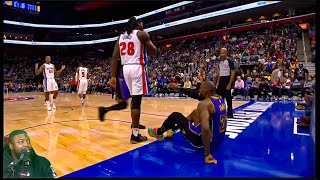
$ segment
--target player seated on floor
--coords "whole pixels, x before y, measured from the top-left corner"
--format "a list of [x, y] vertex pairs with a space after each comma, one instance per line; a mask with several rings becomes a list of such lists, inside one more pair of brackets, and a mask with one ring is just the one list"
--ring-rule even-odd
[[309, 89], [307, 89], [304, 96], [305, 102], [305, 115], [301, 117], [297, 123], [298, 123], [298, 127], [308, 129], [310, 128], [310, 122], [312, 107], [314, 99], [314, 95], [315, 85], [314, 85]]
[[184, 137], [194, 146], [198, 148], [204, 147], [205, 162], [217, 164], [217, 160], [212, 157], [210, 149], [211, 144], [213, 145], [213, 149], [217, 150], [219, 146], [223, 143], [225, 135], [227, 124], [227, 115], [226, 106], [224, 101], [221, 96], [215, 94], [216, 88], [215, 84], [211, 81], [206, 81], [201, 84], [200, 89], [200, 96], [202, 101], [199, 102], [197, 107], [190, 115], [186, 117], [178, 112], [173, 112], [163, 123], [161, 127], [157, 128], [148, 128], [148, 132], [151, 137], [154, 137], [159, 140], [164, 140], [164, 133], [167, 132], [167, 136], [172, 136], [172, 132], [180, 129]]

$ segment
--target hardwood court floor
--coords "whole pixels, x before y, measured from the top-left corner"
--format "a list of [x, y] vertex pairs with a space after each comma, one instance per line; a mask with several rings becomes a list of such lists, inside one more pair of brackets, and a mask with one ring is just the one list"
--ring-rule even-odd
[[[54, 111], [47, 111], [44, 105], [44, 98], [43, 93], [12, 93], [3, 97], [34, 97], [34, 99], [21, 101], [4, 102], [4, 134], [7, 135], [12, 131], [18, 129], [25, 129], [30, 137], [32, 145], [36, 153], [49, 159], [59, 177], [105, 160], [153, 142], [155, 138], [150, 138], [144, 143], [134, 145], [129, 142], [131, 133], [130, 125], [131, 121], [130, 110], [116, 111], [108, 113], [105, 117], [106, 122], [100, 122], [97, 118], [97, 106], [109, 106], [116, 102], [108, 95], [88, 95], [85, 108], [80, 107], [80, 100], [76, 94], [59, 94], [56, 103], [57, 109]], [[187, 116], [196, 107], [198, 100], [189, 99], [143, 98], [142, 105], [141, 124], [153, 127], [160, 126], [166, 117], [172, 112], [177, 111]], [[233, 109], [246, 103], [247, 102], [235, 101], [233, 104]], [[147, 135], [147, 130], [141, 130], [141, 135]]]

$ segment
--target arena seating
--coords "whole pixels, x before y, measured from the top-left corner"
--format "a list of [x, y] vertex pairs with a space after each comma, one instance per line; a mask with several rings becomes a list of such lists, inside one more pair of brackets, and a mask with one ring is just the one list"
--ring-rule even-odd
[[[252, 76], [252, 70], [255, 69], [254, 76], [262, 78], [272, 75], [266, 71], [266, 63], [269, 59], [273, 61], [275, 65], [272, 70], [276, 69], [276, 66], [282, 65], [290, 78], [292, 73], [288, 66], [292, 58], [296, 57], [297, 49], [297, 35], [299, 26], [286, 24], [272, 27], [263, 28], [256, 31], [251, 31], [231, 34], [217, 38], [221, 47], [226, 47], [230, 56], [234, 58], [238, 69], [243, 74], [236, 74], [241, 76], [244, 81], [248, 76]], [[159, 52], [157, 56], [149, 58], [149, 63], [148, 67], [150, 80], [155, 80], [159, 74], [163, 78], [164, 75], [168, 76], [171, 82], [178, 84], [182, 87], [188, 77], [191, 81], [193, 89], [198, 89], [200, 84], [205, 78], [200, 77], [201, 72], [206, 78], [213, 67], [213, 81], [217, 73], [216, 69], [219, 55], [219, 49], [214, 47], [217, 42], [211, 37], [206, 38], [190, 40], [168, 44], [163, 44], [157, 47]], [[66, 91], [73, 91], [70, 84], [75, 75], [75, 70], [77, 67], [77, 62], [86, 62], [91, 71], [92, 77], [90, 81], [89, 93], [111, 93], [108, 83], [110, 78], [110, 63], [111, 57], [104, 57], [96, 55], [84, 56], [58, 56], [52, 55], [52, 61], [58, 69], [65, 63], [66, 69], [63, 74], [59, 77], [58, 82], [60, 89]], [[21, 89], [17, 91], [35, 90], [38, 88], [27, 88], [27, 86], [36, 87], [37, 83], [42, 82], [34, 80], [34, 64], [44, 61], [44, 57], [10, 57], [6, 56], [4, 70], [5, 75], [9, 75], [10, 68], [14, 68], [11, 76], [12, 80], [22, 82], [20, 83], [13, 83], [13, 87], [8, 89]], [[167, 88], [161, 84], [157, 90], [156, 95], [166, 96], [171, 93], [179, 93], [171, 88], [165, 94], [162, 90]], [[300, 95], [301, 88], [292, 87], [293, 95]], [[251, 65], [249, 69], [244, 65]], [[291, 82], [296, 79], [292, 76]], [[272, 84], [269, 78], [267, 83]], [[157, 82], [162, 84], [162, 80]], [[246, 75], [244, 70], [247, 70]]]

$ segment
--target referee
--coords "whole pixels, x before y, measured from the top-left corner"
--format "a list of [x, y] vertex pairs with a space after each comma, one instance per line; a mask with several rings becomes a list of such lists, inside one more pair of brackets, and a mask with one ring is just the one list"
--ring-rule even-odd
[[227, 50], [226, 48], [222, 48], [220, 51], [220, 57], [219, 70], [216, 87], [217, 87], [217, 94], [219, 94], [222, 98], [226, 98], [228, 108], [227, 113], [227, 114], [229, 118], [233, 118], [232, 98], [231, 93], [231, 89], [235, 76], [235, 67], [234, 62], [231, 58], [227, 57]]

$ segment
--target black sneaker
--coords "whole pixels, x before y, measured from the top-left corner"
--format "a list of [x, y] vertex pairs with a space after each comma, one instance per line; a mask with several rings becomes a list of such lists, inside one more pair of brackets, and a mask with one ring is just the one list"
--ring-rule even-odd
[[[146, 126], [139, 124], [139, 129], [146, 129]], [[132, 126], [131, 124], [131, 128], [132, 130]]]
[[133, 144], [137, 144], [138, 143], [147, 141], [147, 137], [145, 136], [141, 136], [141, 134], [138, 134], [138, 136], [134, 136], [132, 133], [130, 142]]
[[106, 107], [101, 107], [101, 105], [98, 109], [98, 113], [99, 119], [100, 121], [104, 121], [104, 116], [108, 111], [104, 108]]

